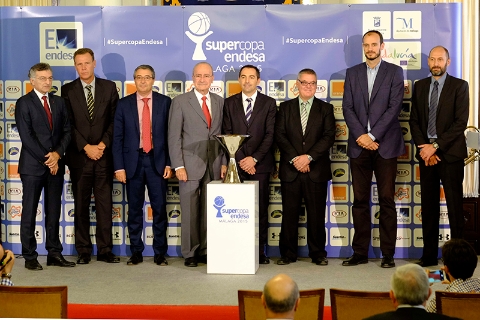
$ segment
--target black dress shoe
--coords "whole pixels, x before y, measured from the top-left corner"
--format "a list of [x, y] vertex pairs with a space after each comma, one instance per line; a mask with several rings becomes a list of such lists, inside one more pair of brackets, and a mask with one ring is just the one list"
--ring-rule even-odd
[[198, 266], [198, 262], [197, 262], [196, 258], [192, 257], [188, 258], [186, 258], [184, 264], [185, 266], [190, 267], [196, 267]]
[[319, 258], [314, 258], [312, 259], [312, 263], [315, 263], [317, 265], [321, 265], [325, 266], [328, 265], [328, 261], [326, 257], [317, 257]]
[[292, 263], [296, 261], [289, 259], [291, 258], [286, 257], [282, 257], [278, 260], [277, 261], [277, 265], [290, 265], [288, 264]]
[[395, 267], [395, 264], [394, 259], [392, 255], [384, 255], [381, 262], [381, 267], [384, 268], [390, 268]]
[[199, 256], [196, 258], [198, 263], [208, 264], [207, 263], [207, 255], [201, 255], [203, 256]]
[[260, 255], [259, 258], [259, 264], [269, 264], [270, 262], [270, 261], [269, 257], [268, 257], [264, 255]]
[[116, 256], [111, 252], [108, 252], [104, 254], [98, 254], [97, 257], [97, 261], [103, 261], [109, 263], [118, 263], [120, 262], [120, 258]]
[[415, 264], [417, 264], [421, 266], [421, 267], [436, 266], [438, 265], [438, 259], [427, 260], [422, 258]]
[[154, 257], [154, 263], [155, 263], [160, 266], [167, 266], [168, 264], [168, 262], [164, 256], [159, 254], [156, 254]]
[[137, 265], [139, 263], [143, 262], [143, 257], [141, 252], [134, 252], [127, 262], [127, 265]]
[[57, 256], [47, 256], [47, 266], [51, 266], [68, 267], [75, 267], [76, 263], [65, 260], [63, 256], [61, 255]]
[[368, 263], [368, 257], [354, 253], [351, 257], [344, 261], [342, 263], [343, 266], [355, 266], [360, 264], [364, 264]]
[[39, 263], [37, 259], [32, 259], [34, 260], [26, 260], [25, 263], [25, 268], [27, 268], [29, 270], [43, 270], [43, 268]]
[[88, 264], [91, 260], [91, 255], [87, 253], [80, 253], [77, 259], [77, 264]]

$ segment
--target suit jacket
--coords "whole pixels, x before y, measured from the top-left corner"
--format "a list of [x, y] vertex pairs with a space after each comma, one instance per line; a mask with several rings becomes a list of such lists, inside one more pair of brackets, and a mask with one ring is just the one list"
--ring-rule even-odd
[[[114, 170], [126, 169], [127, 178], [132, 178], [135, 173], [138, 161], [139, 154], [138, 152], [140, 140], [140, 129], [137, 104], [137, 92], [119, 100], [115, 115], [113, 137], [113, 145], [112, 150], [113, 154]], [[163, 95], [152, 91], [152, 137], [155, 166], [156, 172], [163, 176], [165, 166], [170, 166], [170, 161], [168, 153], [167, 133], [168, 125], [168, 118], [171, 101], [169, 97]]]
[[193, 90], [173, 98], [170, 110], [168, 129], [168, 139], [169, 151], [172, 167], [177, 168], [183, 165], [187, 172], [188, 180], [200, 180], [203, 176], [207, 167], [207, 160], [213, 167], [213, 179], [217, 180], [220, 179], [220, 168], [222, 163], [226, 163], [223, 154], [223, 149], [214, 136], [221, 134], [221, 130], [223, 115], [223, 98], [210, 92], [211, 106], [211, 126], [209, 130], [206, 119], [199, 102]]
[[[464, 80], [453, 77], [447, 74], [443, 88], [438, 101], [436, 126], [437, 134], [437, 142], [439, 146], [439, 154], [444, 156], [446, 162], [451, 162], [462, 160], [467, 157], [467, 152], [464, 131], [467, 125], [469, 114], [469, 92], [468, 83]], [[410, 128], [414, 142], [417, 146], [430, 143], [427, 132], [429, 115], [429, 88], [431, 81], [430, 77], [415, 82], [412, 99], [412, 108], [410, 116]], [[422, 161], [419, 155], [419, 149], [417, 149], [417, 160]]]
[[64, 97], [69, 114], [72, 127], [72, 141], [66, 152], [67, 162], [67, 166], [75, 168], [82, 168], [88, 158], [83, 149], [87, 144], [96, 145], [102, 141], [107, 146], [103, 156], [97, 161], [99, 165], [106, 167], [111, 166], [112, 160], [111, 150], [113, 135], [113, 125], [115, 110], [119, 98], [115, 83], [111, 81], [95, 77], [95, 86], [94, 103], [93, 120], [90, 122], [85, 95], [81, 82], [79, 78], [62, 86], [61, 90], [63, 99]]
[[428, 313], [425, 309], [410, 307], [404, 308], [397, 308], [397, 310], [383, 313], [366, 318], [365, 320], [438, 320], [459, 319], [457, 318], [453, 318], [445, 315], [434, 313]]
[[40, 176], [51, 170], [44, 164], [46, 160], [45, 155], [50, 152], [56, 151], [61, 158], [58, 162], [59, 169], [57, 175], [63, 175], [65, 172], [65, 163], [63, 157], [71, 138], [68, 115], [64, 100], [60, 97], [53, 95], [48, 96], [52, 115], [53, 130], [50, 130], [50, 125], [45, 111], [42, 102], [33, 89], [32, 91], [18, 99], [16, 103], [15, 117], [17, 128], [21, 138], [22, 146], [20, 156], [18, 172], [24, 174]]
[[238, 151], [235, 157], [237, 162], [248, 156], [255, 158], [258, 162], [255, 167], [257, 173], [269, 173], [273, 171], [274, 165], [274, 159], [272, 150], [272, 146], [274, 139], [274, 133], [276, 109], [276, 101], [272, 98], [258, 92], [249, 123], [247, 123], [242, 99], [242, 93], [240, 93], [225, 99], [223, 114], [223, 132], [226, 134], [231, 134], [250, 135], [250, 139], [246, 141]]
[[404, 84], [403, 69], [400, 67], [382, 60], [373, 86], [370, 100], [369, 102], [367, 71], [366, 63], [362, 63], [347, 69], [344, 88], [343, 105], [342, 104], [344, 117], [349, 130], [348, 146], [347, 155], [352, 158], [357, 158], [363, 150], [356, 142], [356, 139], [363, 134], [368, 133], [368, 121], [370, 121], [371, 133], [379, 144], [378, 152], [382, 158], [389, 159], [400, 156], [405, 153], [405, 145], [402, 132], [398, 118], [402, 106], [404, 91]]
[[332, 176], [330, 165], [329, 150], [333, 145], [335, 138], [335, 119], [333, 113], [333, 105], [316, 98], [314, 98], [309, 115], [304, 137], [302, 130], [299, 103], [298, 97], [297, 98], [281, 103], [277, 115], [275, 126], [275, 139], [281, 154], [280, 159], [279, 177], [282, 181], [289, 182], [293, 181], [299, 173], [292, 164], [289, 163], [293, 158], [299, 155], [308, 154], [315, 160], [310, 163], [310, 171], [308, 175], [313, 182], [321, 182], [330, 180]]

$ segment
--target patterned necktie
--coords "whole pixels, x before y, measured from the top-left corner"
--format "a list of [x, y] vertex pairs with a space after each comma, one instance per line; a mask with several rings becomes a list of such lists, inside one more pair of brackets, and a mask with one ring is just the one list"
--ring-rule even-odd
[[438, 99], [438, 81], [435, 81], [434, 84], [431, 94], [430, 100], [429, 115], [428, 126], [427, 131], [430, 136], [433, 137], [436, 135], [436, 119], [437, 115]]
[[143, 150], [146, 154], [147, 153], [152, 149], [151, 136], [151, 129], [150, 112], [148, 104], [148, 100], [151, 98], [142, 98], [144, 105], [142, 115], [142, 142]]
[[92, 88], [91, 84], [84, 87], [88, 90], [87, 99], [87, 108], [90, 120], [94, 119], [93, 118], [94, 102], [94, 100], [93, 95], [91, 90]]
[[307, 126], [308, 117], [306, 107], [307, 103], [306, 102], [302, 102], [301, 105], [301, 123], [302, 127], [303, 135], [305, 135], [306, 126]]
[[251, 105], [252, 100], [251, 98], [247, 98], [246, 100], [248, 103], [248, 107], [247, 105], [245, 116], [246, 116], [246, 120], [249, 125], [250, 121], [250, 120], [252, 112], [252, 103]]
[[206, 102], [207, 97], [205, 96], [203, 96], [202, 99], [203, 103], [202, 104], [202, 110], [205, 116], [207, 123], [209, 130], [211, 126], [211, 118], [209, 110], [207, 105]]
[[49, 122], [50, 128], [51, 131], [53, 127], [52, 119], [52, 115], [47, 101], [47, 96], [42, 96], [44, 109], [46, 113]]

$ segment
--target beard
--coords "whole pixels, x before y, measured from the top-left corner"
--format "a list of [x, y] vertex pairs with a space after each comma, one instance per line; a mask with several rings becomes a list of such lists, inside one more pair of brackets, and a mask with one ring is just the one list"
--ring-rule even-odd
[[434, 68], [430, 68], [430, 71], [433, 76], [442, 76], [446, 71], [446, 64], [444, 67], [438, 66], [439, 67], [434, 67], [436, 68], [434, 71]]
[[381, 52], [381, 51], [376, 52], [378, 53], [373, 52], [375, 55], [373, 57], [369, 57], [368, 54], [365, 54], [365, 58], [368, 60], [374, 60], [378, 58], [380, 56]]

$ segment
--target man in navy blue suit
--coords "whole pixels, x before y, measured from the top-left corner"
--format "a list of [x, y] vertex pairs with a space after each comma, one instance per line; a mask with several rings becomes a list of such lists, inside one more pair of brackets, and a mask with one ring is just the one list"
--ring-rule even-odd
[[31, 67], [29, 74], [30, 82], [34, 89], [16, 101], [15, 119], [22, 144], [18, 169], [23, 187], [21, 230], [22, 255], [25, 259], [25, 267], [30, 270], [42, 270], [43, 268], [38, 261], [37, 244], [35, 236], [35, 224], [39, 199], [43, 188], [44, 192], [44, 204], [47, 258], [47, 266], [74, 267], [75, 263], [66, 261], [61, 253], [63, 248], [59, 238], [59, 222], [61, 210], [61, 198], [63, 187], [65, 168], [63, 156], [71, 138], [69, 118], [64, 100], [60, 97], [53, 95], [49, 95], [53, 79], [52, 71], [49, 64], [39, 63]]
[[371, 236], [371, 214], [370, 201], [372, 174], [375, 173], [380, 209], [379, 225], [380, 233], [380, 246], [383, 256], [381, 267], [387, 268], [395, 266], [394, 259], [397, 224], [397, 217], [394, 198], [397, 167], [397, 157], [405, 153], [405, 146], [402, 132], [398, 117], [401, 110], [404, 91], [404, 80], [402, 67], [381, 60], [381, 52], [384, 48], [383, 37], [381, 33], [375, 30], [370, 30], [363, 35], [363, 46], [366, 62], [347, 69], [344, 89], [343, 104], [343, 114], [349, 130], [348, 148], [347, 153], [350, 158], [350, 163], [354, 196], [352, 213], [355, 232], [352, 245], [354, 253], [349, 259], [343, 262], [343, 266], [353, 266], [368, 262], [368, 252]]
[[126, 184], [129, 207], [128, 221], [127, 222], [130, 240], [131, 257], [126, 264], [135, 265], [143, 261], [142, 253], [144, 249], [142, 238], [144, 213], [145, 187], [147, 187], [153, 213], [153, 228], [154, 239], [153, 244], [155, 264], [163, 266], [168, 265], [165, 255], [168, 247], [166, 236], [167, 225], [166, 200], [166, 189], [167, 181], [172, 175], [168, 150], [167, 138], [168, 118], [171, 101], [169, 97], [152, 91], [155, 78], [155, 71], [150, 65], [139, 65], [134, 72], [134, 79], [137, 92], [119, 100], [114, 120], [113, 152], [115, 176], [118, 181]]

